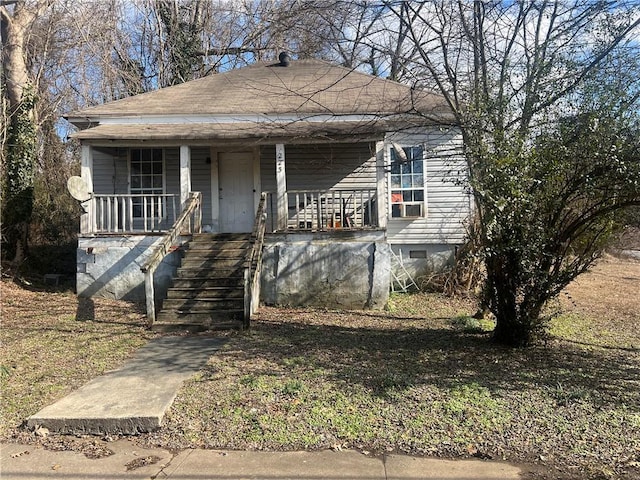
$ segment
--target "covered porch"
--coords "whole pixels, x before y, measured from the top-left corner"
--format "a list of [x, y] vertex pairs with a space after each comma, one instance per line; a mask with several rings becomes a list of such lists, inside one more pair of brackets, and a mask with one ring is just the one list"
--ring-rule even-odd
[[[267, 233], [299, 232], [328, 232], [338, 230], [364, 230], [377, 229], [379, 225], [377, 214], [377, 193], [375, 189], [333, 189], [324, 191], [293, 190], [284, 192], [284, 203], [287, 209], [282, 212], [278, 204], [278, 194], [274, 192], [264, 192], [266, 196]], [[182, 212], [181, 194], [99, 194], [93, 193], [86, 203], [87, 213], [86, 223], [87, 229], [83, 234], [92, 235], [136, 235], [163, 234], [169, 231]], [[202, 205], [198, 207], [200, 222], [202, 217]], [[186, 229], [191, 230], [190, 223]]]
[[[209, 286], [222, 275], [243, 276], [246, 323], [260, 301], [276, 305], [310, 305], [318, 301], [347, 308], [381, 308], [388, 297], [388, 265], [384, 215], [379, 207], [384, 204], [383, 175], [376, 175], [378, 162], [382, 162], [383, 143], [377, 142], [241, 146], [237, 145], [168, 145], [131, 142], [115, 146], [98, 142], [82, 146], [82, 176], [89, 190], [82, 219], [78, 250], [78, 294], [84, 296], [101, 295], [146, 300], [150, 325], [163, 313], [163, 299], [172, 297], [177, 278], [185, 267], [185, 256], [195, 249], [190, 245], [197, 237], [200, 250], [204, 238], [211, 238], [212, 249], [226, 235], [246, 234], [252, 245], [237, 260], [244, 273], [237, 271], [222, 273], [219, 268], [197, 271], [198, 281]], [[209, 251], [206, 265], [215, 266], [213, 258], [217, 253]], [[139, 158], [147, 158], [150, 164], [137, 164]], [[184, 299], [184, 305], [194, 305], [195, 299]], [[202, 297], [205, 292], [190, 293]]]
[[[81, 175], [87, 187], [88, 199], [83, 204], [86, 214], [82, 216], [80, 236], [123, 235], [161, 235], [170, 230], [185, 208], [192, 192], [200, 192], [202, 199], [198, 208], [203, 230], [211, 233], [250, 232], [261, 195], [266, 194], [266, 233], [301, 232], [329, 232], [337, 230], [385, 230], [386, 220], [384, 190], [383, 148], [382, 142], [361, 144], [353, 155], [354, 147], [342, 144], [324, 145], [291, 145], [292, 160], [286, 161], [288, 147], [284, 144], [246, 148], [195, 145], [161, 146], [129, 144], [117, 147], [94, 144], [83, 144]], [[144, 151], [157, 152], [161, 161], [156, 165], [133, 165], [131, 153]], [[105, 188], [104, 177], [114, 180]], [[363, 159], [366, 148], [372, 154]], [[339, 167], [330, 164], [338, 158]], [[153, 169], [162, 170], [156, 176]]]

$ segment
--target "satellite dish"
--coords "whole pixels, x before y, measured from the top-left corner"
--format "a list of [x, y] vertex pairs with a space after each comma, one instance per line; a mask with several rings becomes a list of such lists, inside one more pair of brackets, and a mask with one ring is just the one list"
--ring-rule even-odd
[[68, 179], [67, 183], [67, 187], [69, 191], [73, 198], [81, 202], [85, 202], [91, 198], [91, 195], [88, 189], [86, 182], [81, 177], [77, 176], [73, 176]]

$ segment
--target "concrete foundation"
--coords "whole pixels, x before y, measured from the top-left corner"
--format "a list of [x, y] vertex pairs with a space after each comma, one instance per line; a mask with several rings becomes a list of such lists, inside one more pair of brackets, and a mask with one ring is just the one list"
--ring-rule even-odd
[[[428, 275], [445, 270], [453, 265], [457, 246], [452, 244], [429, 244], [425, 245], [392, 245], [391, 248], [402, 264], [403, 269], [415, 280]], [[396, 275], [402, 276], [403, 273], [400, 265], [392, 265], [392, 269]]]
[[[132, 301], [144, 301], [145, 297], [144, 280], [144, 275], [140, 268], [152, 252], [154, 247], [161, 241], [162, 237], [158, 236], [112, 236], [108, 237], [84, 237], [78, 239], [76, 286], [78, 297], [101, 297], [127, 300]], [[158, 298], [162, 298], [166, 293], [172, 278], [180, 264], [181, 254], [177, 251], [168, 254], [159, 266], [154, 275], [154, 284]]]
[[[269, 305], [292, 306], [311, 306], [348, 309], [383, 308], [388, 300], [392, 269], [399, 269], [392, 264], [390, 250], [402, 256], [402, 265], [416, 281], [421, 275], [442, 269], [453, 261], [455, 245], [388, 245], [384, 231], [333, 231], [312, 233], [301, 232], [266, 235], [263, 260], [261, 301]], [[144, 276], [140, 268], [162, 237], [148, 236], [83, 237], [79, 239], [77, 254], [77, 292], [80, 297], [101, 297], [139, 301], [145, 300]], [[155, 272], [154, 281], [157, 298], [164, 298], [181, 260], [180, 250], [168, 254]]]
[[275, 234], [266, 236], [263, 260], [262, 291], [262, 302], [273, 305], [310, 306], [351, 309], [374, 308], [383, 308], [388, 301], [390, 276], [390, 263], [389, 246], [382, 231], [369, 232], [331, 232]]

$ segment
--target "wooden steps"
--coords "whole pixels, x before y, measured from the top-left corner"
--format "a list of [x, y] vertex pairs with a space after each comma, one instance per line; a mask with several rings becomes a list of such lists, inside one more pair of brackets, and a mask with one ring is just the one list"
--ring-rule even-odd
[[191, 331], [228, 328], [244, 328], [244, 262], [251, 245], [250, 234], [195, 234], [184, 248], [184, 257], [153, 326], [156, 330], [187, 330]]

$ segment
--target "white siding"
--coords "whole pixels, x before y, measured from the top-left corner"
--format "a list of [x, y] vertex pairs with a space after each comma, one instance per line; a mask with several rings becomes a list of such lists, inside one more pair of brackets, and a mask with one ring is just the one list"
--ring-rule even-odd
[[[465, 236], [465, 222], [470, 214], [470, 197], [465, 191], [465, 187], [458, 181], [466, 175], [466, 166], [462, 153], [462, 137], [456, 129], [443, 130], [434, 128], [422, 134], [395, 134], [387, 136], [387, 143], [396, 142], [403, 146], [424, 145], [426, 153], [426, 185], [427, 213], [426, 218], [408, 220], [388, 217], [388, 243], [395, 244], [452, 244], [463, 243]], [[385, 164], [389, 164], [387, 147]]]
[[[307, 145], [285, 145], [286, 157], [286, 178], [288, 190], [317, 190], [322, 191], [331, 189], [376, 188], [375, 143], [362, 143], [317, 144]], [[262, 190], [272, 192], [276, 191], [275, 176], [275, 146], [267, 146], [260, 149], [261, 164], [261, 178]]]
[[179, 148], [164, 148], [165, 174], [165, 193], [170, 194], [180, 194], [179, 162]]

